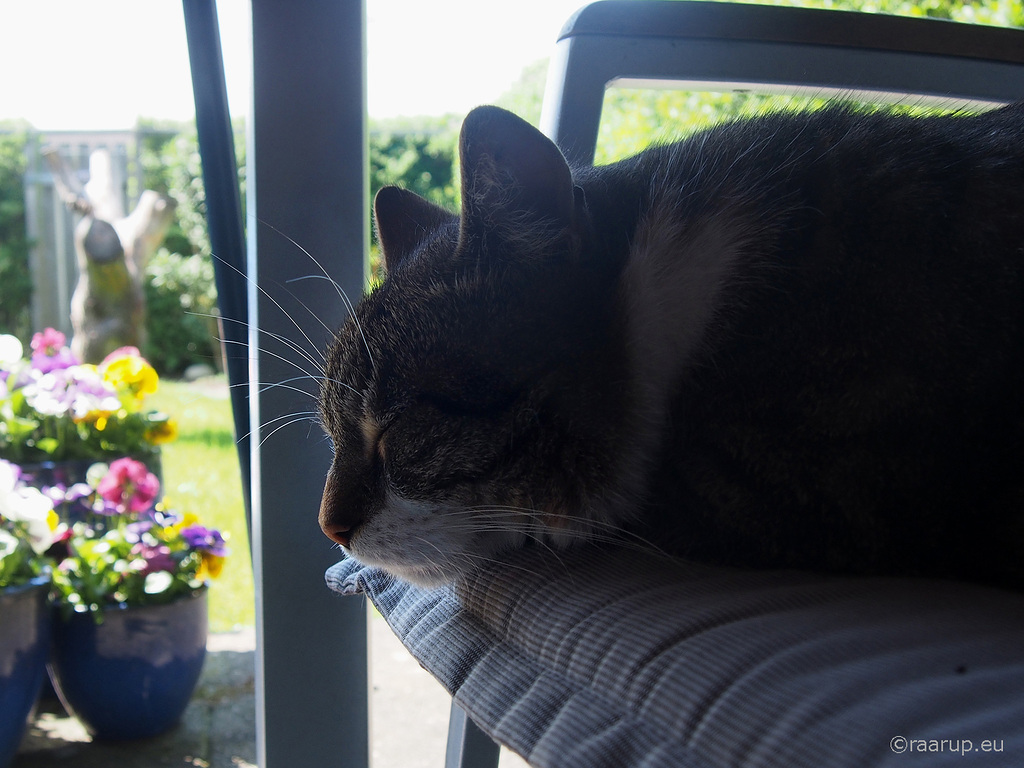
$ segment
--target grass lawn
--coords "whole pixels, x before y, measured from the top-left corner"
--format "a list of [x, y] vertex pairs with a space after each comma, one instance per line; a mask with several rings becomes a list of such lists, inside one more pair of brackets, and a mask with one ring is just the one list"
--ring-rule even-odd
[[178, 509], [195, 513], [204, 525], [217, 528], [229, 534], [230, 553], [220, 577], [213, 582], [210, 592], [210, 631], [223, 632], [254, 625], [254, 597], [252, 573], [237, 453], [235, 447], [228, 389], [224, 377], [213, 377], [192, 384], [161, 379], [158, 391], [147, 400], [147, 406], [166, 412], [178, 421], [179, 437], [163, 447], [162, 464], [165, 499]]

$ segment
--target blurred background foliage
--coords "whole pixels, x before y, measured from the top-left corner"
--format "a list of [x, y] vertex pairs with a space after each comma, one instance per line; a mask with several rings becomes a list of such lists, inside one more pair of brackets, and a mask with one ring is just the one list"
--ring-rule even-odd
[[8, 332], [23, 338], [30, 332], [30, 306], [32, 286], [28, 265], [29, 243], [26, 234], [23, 180], [26, 168], [25, 144], [28, 139], [27, 131], [12, 128], [12, 132], [0, 135], [0, 332]]
[[[216, 324], [216, 298], [200, 163], [194, 124], [171, 124], [142, 121], [140, 156], [143, 186], [172, 196], [178, 204], [176, 220], [163, 246], [147, 268], [146, 292], [149, 303], [149, 345], [145, 352], [163, 375], [178, 375], [195, 362], [219, 363]], [[808, 103], [806, 99], [738, 93], [713, 94], [663, 90], [609, 89], [605, 99], [596, 160], [601, 164], [629, 155], [650, 143], [682, 136], [726, 118], [773, 108], [790, 108]], [[456, 210], [458, 206], [457, 140], [462, 114], [369, 121], [370, 195], [388, 183], [403, 186], [440, 205]], [[31, 289], [24, 221], [25, 142], [32, 139], [26, 125], [0, 125], [0, 330], [28, 338]], [[1004, 26], [1024, 26], [1024, 0], [766, 0], [773, 3], [947, 19]], [[548, 63], [544, 59], [525, 68], [518, 83], [494, 102], [538, 124]], [[244, 125], [237, 124], [235, 134], [241, 189], [245, 191], [245, 154]], [[371, 280], [380, 275], [376, 244], [369, 255]], [[285, 233], [301, 245], [301, 233]], [[132, 197], [142, 190], [128, 190]]]

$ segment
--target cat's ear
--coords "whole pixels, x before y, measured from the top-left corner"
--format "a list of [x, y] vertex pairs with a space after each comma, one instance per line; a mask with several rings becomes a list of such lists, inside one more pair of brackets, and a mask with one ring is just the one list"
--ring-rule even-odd
[[573, 181], [567, 162], [555, 144], [534, 127], [511, 112], [486, 105], [472, 110], [464, 121], [460, 139], [463, 227], [478, 225], [492, 226], [504, 223], [521, 226], [525, 223], [540, 224], [561, 228], [571, 224], [575, 205]]
[[391, 271], [412, 254], [422, 242], [425, 233], [454, 218], [450, 212], [433, 204], [416, 194], [398, 187], [388, 186], [380, 189], [374, 199], [374, 216], [378, 238], [387, 271]]

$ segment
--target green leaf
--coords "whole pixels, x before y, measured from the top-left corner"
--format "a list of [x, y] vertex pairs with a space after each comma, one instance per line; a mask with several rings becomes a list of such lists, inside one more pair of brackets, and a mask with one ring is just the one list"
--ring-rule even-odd
[[58, 439], [50, 437], [40, 438], [36, 443], [36, 447], [48, 454], [51, 455], [55, 454], [60, 448], [60, 442]]

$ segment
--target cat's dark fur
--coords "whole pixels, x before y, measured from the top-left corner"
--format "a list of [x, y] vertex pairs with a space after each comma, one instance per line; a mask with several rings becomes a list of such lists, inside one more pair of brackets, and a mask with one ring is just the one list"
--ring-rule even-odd
[[336, 451], [320, 510], [321, 527], [355, 557], [421, 583], [440, 582], [473, 569], [506, 548], [534, 541], [553, 548], [626, 530], [675, 554], [743, 566], [808, 568], [831, 572], [935, 575], [1022, 584], [1024, 548], [1024, 105], [973, 116], [917, 118], [834, 107], [814, 113], [773, 115], [725, 125], [607, 167], [569, 169], [556, 147], [528, 124], [497, 108], [480, 108], [467, 116], [461, 137], [462, 211], [459, 217], [395, 187], [381, 190], [374, 205], [388, 276], [359, 305], [330, 348], [320, 410]]

